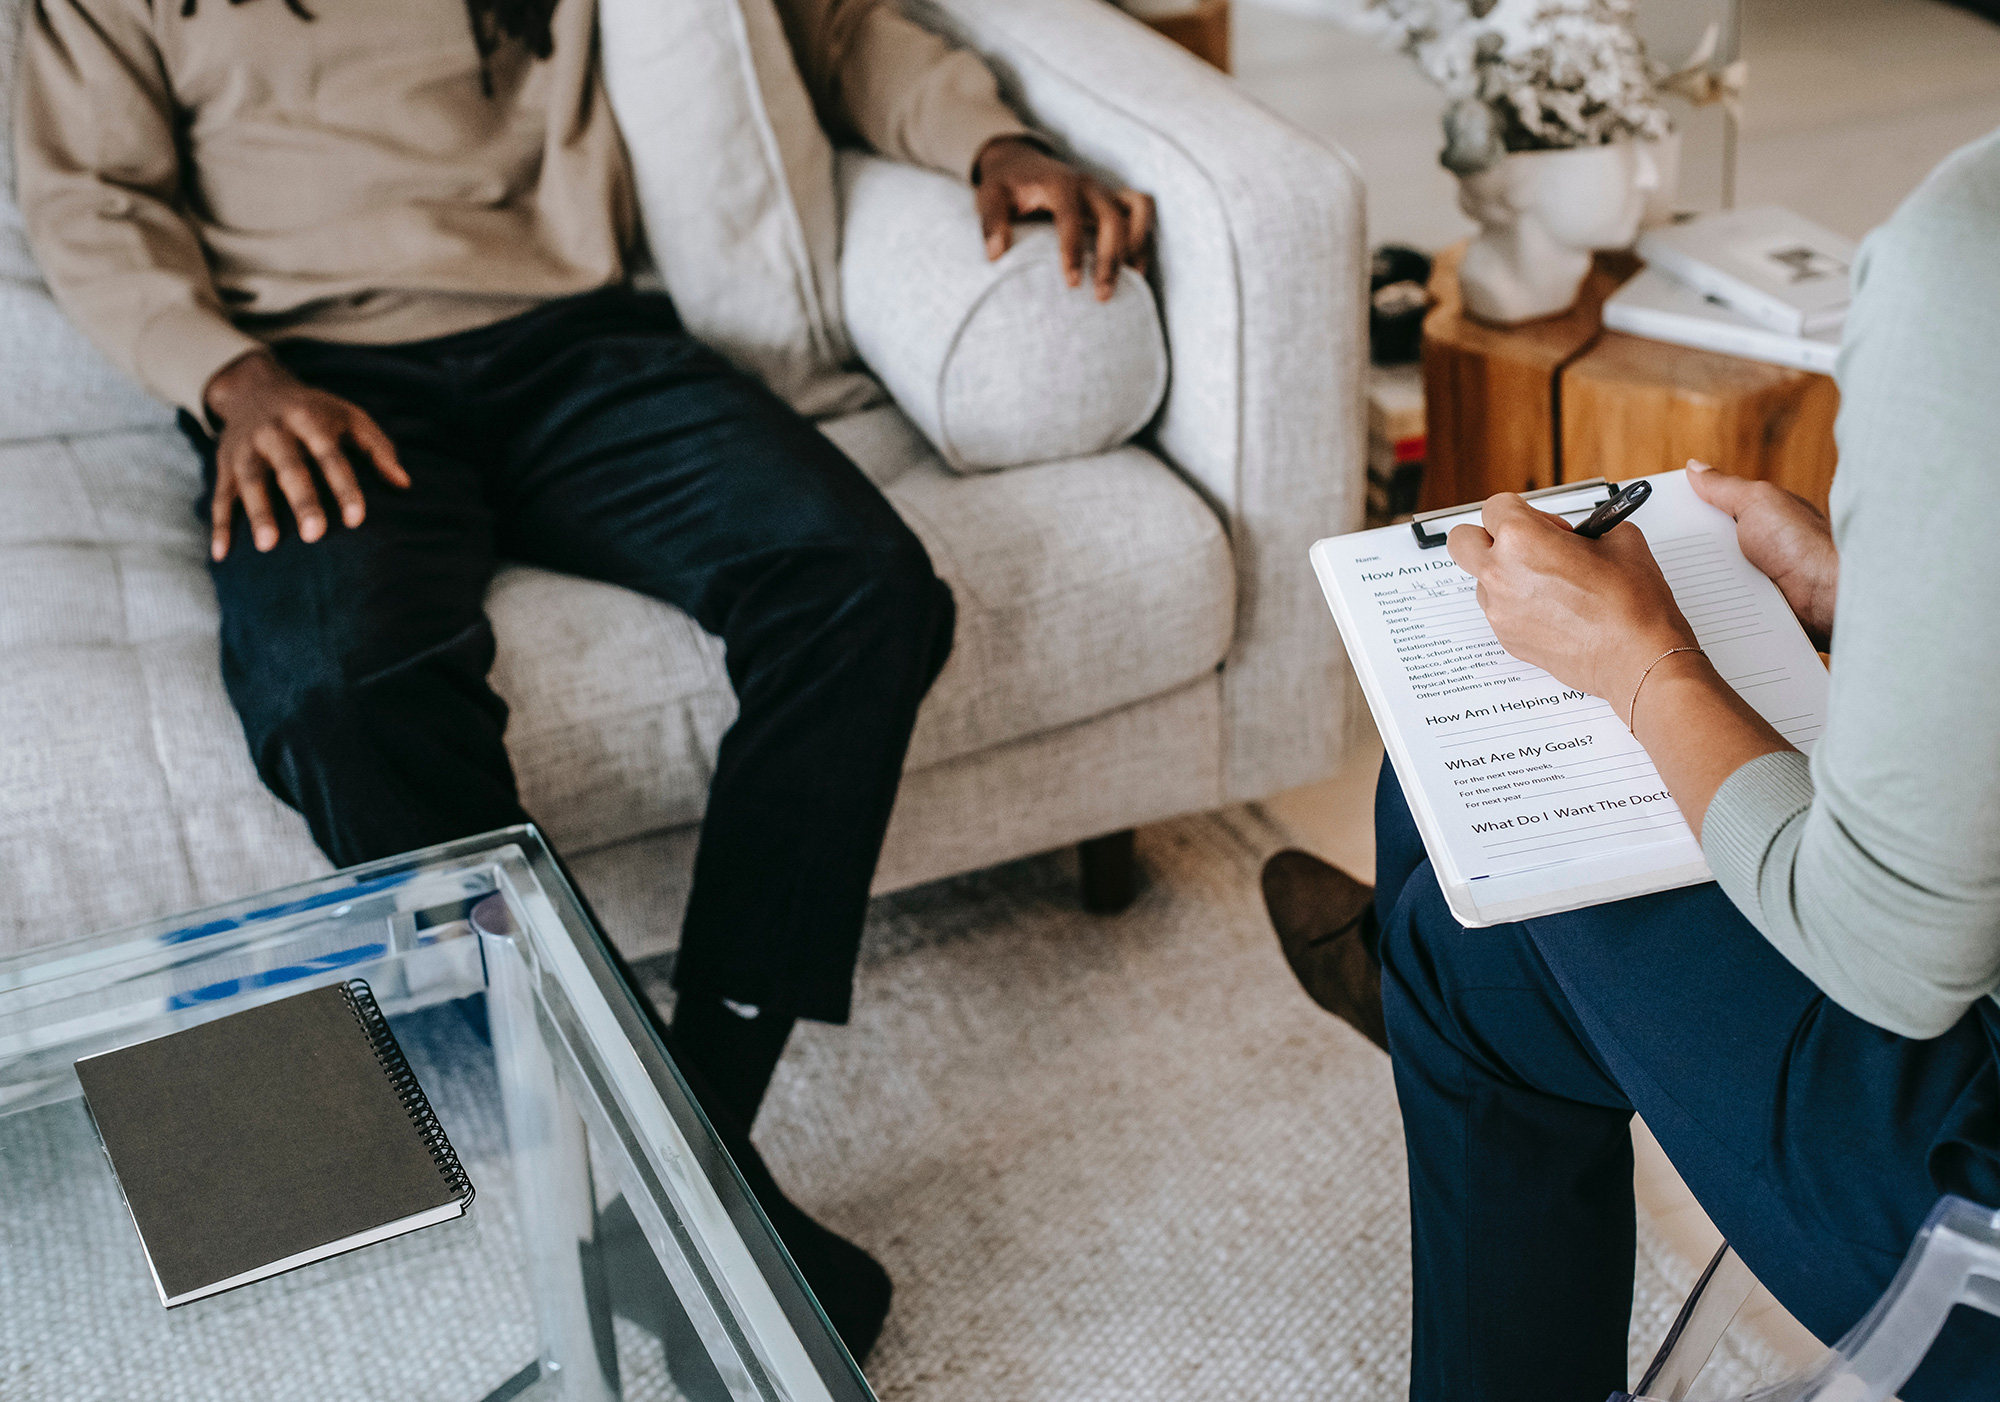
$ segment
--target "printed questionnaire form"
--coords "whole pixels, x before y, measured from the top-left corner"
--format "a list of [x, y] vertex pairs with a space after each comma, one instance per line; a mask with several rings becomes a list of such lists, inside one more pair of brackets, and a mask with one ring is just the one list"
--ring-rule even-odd
[[[1407, 524], [1320, 541], [1312, 551], [1315, 566], [1447, 897], [1465, 924], [1488, 924], [1710, 879], [1697, 842], [1643, 749], [1606, 702], [1570, 688], [1505, 653], [1475, 600], [1475, 582], [1440, 548], [1422, 549]], [[1631, 522], [1644, 531], [1678, 602], [1719, 673], [1791, 743], [1808, 753], [1824, 722], [1825, 669], [1774, 585], [1741, 555], [1730, 518], [1697, 499], [1681, 471], [1653, 478], [1654, 496]], [[1536, 500], [1536, 506], [1578, 521], [1603, 497], [1601, 488]], [[1431, 525], [1438, 531], [1481, 519], [1478, 507]]]

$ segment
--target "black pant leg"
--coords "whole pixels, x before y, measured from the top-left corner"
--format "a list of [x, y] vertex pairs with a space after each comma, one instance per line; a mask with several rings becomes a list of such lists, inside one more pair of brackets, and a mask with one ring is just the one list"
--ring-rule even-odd
[[1386, 754], [1379, 769], [1373, 809], [1376, 838], [1375, 892], [1374, 903], [1378, 924], [1385, 928], [1405, 885], [1419, 868], [1424, 867], [1426, 879], [1431, 879], [1422, 838], [1411, 815], [1392, 764]]
[[[1416, 1287], [1413, 1402], [1596, 1402], [1623, 1381], [1632, 1258], [1629, 1114], [1638, 1109], [1710, 1216], [1774, 1295], [1823, 1339], [1843, 1335], [1886, 1288], [1928, 1211], [1944, 1191], [2000, 1207], [2000, 1017], [1983, 1005], [1942, 1038], [1917, 1043], [1874, 1028], [1831, 1004], [1709, 884], [1508, 926], [1468, 930], [1456, 925], [1426, 861], [1418, 860], [1401, 886], [1383, 933], [1385, 1014], [1409, 1149]], [[1987, 1397], [2000, 1353], [2000, 1320], [1960, 1311], [1903, 1395], [1910, 1402], [1970, 1402]], [[1384, 784], [1378, 841], [1392, 870], [1422, 851], [1392, 777]]]
[[[496, 645], [481, 602], [495, 563], [492, 518], [479, 472], [453, 448], [449, 397], [419, 359], [395, 350], [303, 344], [281, 345], [279, 355], [303, 380], [362, 404], [390, 435], [413, 481], [408, 489], [391, 488], [362, 460], [355, 465], [367, 502], [367, 520], [351, 530], [330, 510], [328, 534], [314, 544], [301, 541], [278, 496], [282, 541], [268, 554], [254, 550], [240, 508], [229, 556], [210, 567], [221, 610], [222, 673], [260, 775], [271, 790], [305, 817], [319, 847], [338, 866], [357, 863], [525, 821], [502, 740], [507, 708], [485, 682]], [[189, 435], [204, 456], [207, 483], [214, 488], [213, 446], [197, 430]]]
[[866, 901], [919, 704], [949, 654], [954, 606], [921, 545], [867, 478], [809, 423], [681, 330], [666, 300], [609, 293], [520, 321], [478, 379], [505, 460], [503, 550], [516, 557], [618, 583], [676, 604], [724, 641], [740, 714], [723, 741], [711, 787], [675, 976], [680, 989], [822, 1020], [845, 1022]]
[[1433, 938], [1438, 911], [1450, 915], [1427, 861], [1410, 874], [1381, 932], [1384, 1012], [1406, 1142], [1412, 1213], [1413, 1319], [1411, 1402], [1598, 1402], [1626, 1385], [1626, 1347], [1632, 1297], [1636, 1229], [1629, 1105], [1547, 989], [1539, 958], [1516, 926], [1455, 932], [1458, 939]]

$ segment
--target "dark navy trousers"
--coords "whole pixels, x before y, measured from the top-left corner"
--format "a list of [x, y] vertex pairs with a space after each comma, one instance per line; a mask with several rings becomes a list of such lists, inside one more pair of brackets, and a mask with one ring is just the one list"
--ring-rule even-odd
[[[1500, 927], [1465, 930], [1450, 915], [1393, 772], [1384, 764], [1375, 803], [1385, 1012], [1409, 1155], [1415, 1289], [1414, 1402], [1599, 1402], [1625, 1386], [1635, 1227], [1629, 1117], [1639, 1112], [1703, 1206], [1754, 1272], [1802, 1323], [1830, 1342], [1848, 1330], [1885, 1289], [1938, 1196], [1952, 1192], [2000, 1208], [2000, 1010], [1986, 999], [1940, 1039], [1919, 1042], [1893, 1035], [1841, 1010], [1767, 943], [1713, 883]], [[1961, 1309], [1902, 1398], [1907, 1402], [1989, 1402], [2000, 1395], [2000, 1320]]]
[[[301, 380], [360, 404], [392, 438], [414, 485], [398, 491], [359, 463], [368, 519], [305, 545], [290, 527], [269, 555], [254, 551], [239, 507], [232, 552], [212, 572], [220, 603], [224, 678], [261, 777], [304, 817], [330, 860], [348, 865], [527, 820], [502, 741], [507, 708], [487, 683], [496, 643], [481, 601], [498, 562], [507, 558], [625, 586], [677, 605], [723, 642], [740, 714], [724, 738], [712, 778], [676, 973], [678, 987], [812, 1018], [845, 1021], [864, 908], [918, 705], [950, 651], [954, 606], [921, 545], [866, 477], [808, 422], [685, 332], [667, 298], [613, 289], [555, 302], [497, 325], [421, 343], [368, 347], [288, 340], [275, 353]], [[213, 469], [213, 445], [185, 418], [190, 435]]]

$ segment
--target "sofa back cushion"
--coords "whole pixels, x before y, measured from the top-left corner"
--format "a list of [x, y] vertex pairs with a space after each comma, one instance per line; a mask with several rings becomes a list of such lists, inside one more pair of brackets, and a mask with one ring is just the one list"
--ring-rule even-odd
[[648, 248], [684, 322], [694, 334], [758, 376], [797, 409], [815, 418], [858, 409], [880, 397], [871, 380], [846, 368], [853, 359], [839, 305], [840, 228], [832, 146], [818, 121], [772, 0], [599, 0], [600, 52], [606, 89], [628, 151]]
[[1071, 289], [1062, 274], [1056, 234], [1047, 224], [1018, 226], [1012, 248], [997, 261], [988, 260], [971, 192], [961, 181], [850, 151], [840, 165], [845, 208], [841, 273], [849, 332], [864, 361], [955, 472], [974, 472], [1103, 453], [1132, 438], [1158, 411], [1168, 383], [1168, 354], [1158, 309], [1145, 278], [1126, 267], [1109, 302], [1097, 302], [1090, 281]]
[[54, 303], [29, 250], [15, 192], [13, 121], [16, 71], [21, 33], [33, 0], [0, 0], [0, 443], [66, 434], [155, 427], [171, 421], [171, 411], [145, 394], [72, 325]]

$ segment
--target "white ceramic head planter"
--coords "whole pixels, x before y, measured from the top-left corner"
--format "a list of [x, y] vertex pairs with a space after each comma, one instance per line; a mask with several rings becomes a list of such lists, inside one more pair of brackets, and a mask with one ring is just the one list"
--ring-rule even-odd
[[1506, 325], [1558, 314], [1571, 306], [1590, 267], [1592, 250], [1624, 248], [1634, 241], [1649, 193], [1661, 185], [1659, 164], [1649, 142], [1621, 141], [1605, 145], [1511, 153], [1487, 169], [1461, 178], [1460, 206], [1481, 228], [1459, 267], [1464, 309], [1482, 321]]

